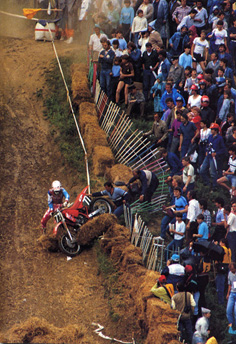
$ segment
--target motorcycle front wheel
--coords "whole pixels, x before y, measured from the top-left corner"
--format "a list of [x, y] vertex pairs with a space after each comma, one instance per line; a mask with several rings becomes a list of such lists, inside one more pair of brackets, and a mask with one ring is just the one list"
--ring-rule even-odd
[[81, 246], [77, 243], [76, 238], [76, 233], [75, 233], [73, 228], [68, 226], [68, 228], [72, 237], [72, 241], [70, 238], [67, 232], [64, 231], [61, 235], [58, 240], [58, 244], [61, 251], [63, 253], [69, 256], [73, 257], [79, 254], [81, 250]]
[[96, 211], [94, 210], [100, 209], [100, 214], [108, 213], [112, 213], [112, 206], [110, 202], [107, 199], [103, 198], [97, 198], [93, 200], [92, 199], [91, 206], [91, 211]]

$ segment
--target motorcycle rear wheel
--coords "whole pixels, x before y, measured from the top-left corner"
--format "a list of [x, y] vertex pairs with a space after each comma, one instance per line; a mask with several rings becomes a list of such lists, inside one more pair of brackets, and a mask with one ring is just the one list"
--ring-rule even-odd
[[93, 200], [92, 199], [91, 206], [91, 211], [95, 211], [95, 210], [99, 209], [101, 210], [100, 214], [108, 213], [112, 213], [112, 206], [110, 202], [107, 199], [103, 198], [97, 198]]
[[59, 238], [58, 241], [59, 248], [65, 255], [73, 257], [77, 255], [81, 252], [81, 247], [76, 241], [76, 234], [74, 231], [73, 227], [68, 226], [68, 228], [72, 237], [72, 242], [67, 232], [63, 231], [63, 232]]

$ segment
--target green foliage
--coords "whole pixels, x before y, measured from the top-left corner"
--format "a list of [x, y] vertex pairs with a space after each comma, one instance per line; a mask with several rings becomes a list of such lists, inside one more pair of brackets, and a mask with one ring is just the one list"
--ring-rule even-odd
[[[73, 168], [82, 173], [85, 171], [84, 164], [84, 155], [77, 132], [73, 116], [71, 112], [69, 104], [67, 101], [67, 95], [63, 80], [56, 60], [54, 60], [49, 70], [45, 72], [47, 87], [48, 91], [44, 103], [46, 109], [44, 113], [45, 119], [49, 120], [51, 127], [51, 133], [65, 160]], [[60, 58], [60, 60], [65, 77], [68, 87], [71, 85], [71, 78], [70, 67], [73, 62], [73, 58]], [[38, 97], [42, 95], [41, 90], [37, 90], [37, 95]]]
[[103, 285], [105, 290], [104, 297], [107, 298], [109, 307], [109, 314], [111, 318], [111, 320], [115, 322], [119, 321], [119, 320], [121, 316], [114, 310], [116, 309], [118, 305], [116, 303], [115, 299], [115, 295], [119, 295], [122, 294], [122, 290], [119, 286], [118, 281], [119, 274], [112, 262], [107, 256], [101, 249], [99, 244], [97, 241], [96, 245], [97, 259], [99, 267], [98, 274], [102, 274], [103, 280]]

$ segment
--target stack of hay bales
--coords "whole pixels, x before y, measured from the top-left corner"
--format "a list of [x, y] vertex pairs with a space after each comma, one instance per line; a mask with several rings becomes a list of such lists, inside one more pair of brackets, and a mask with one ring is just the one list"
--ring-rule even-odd
[[91, 97], [91, 94], [88, 85], [88, 78], [87, 76], [88, 72], [86, 68], [80, 64], [73, 64], [72, 67], [72, 94], [73, 102], [79, 106], [79, 124], [88, 154], [92, 159], [94, 171], [95, 176], [104, 176], [107, 168], [111, 168], [114, 164], [115, 160], [107, 142], [105, 132], [100, 128], [97, 117], [95, 106]]
[[86, 101], [93, 102], [93, 100], [91, 96], [91, 93], [88, 86], [88, 67], [84, 64], [74, 64], [71, 66], [72, 80], [72, 86], [71, 84], [72, 92], [72, 99], [73, 103], [79, 106], [82, 102]]

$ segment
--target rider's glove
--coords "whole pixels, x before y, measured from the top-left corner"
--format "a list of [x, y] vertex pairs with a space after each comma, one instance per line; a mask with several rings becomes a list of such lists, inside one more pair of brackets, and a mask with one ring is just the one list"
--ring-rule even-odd
[[68, 201], [65, 201], [63, 204], [64, 207], [66, 207], [68, 203]]

